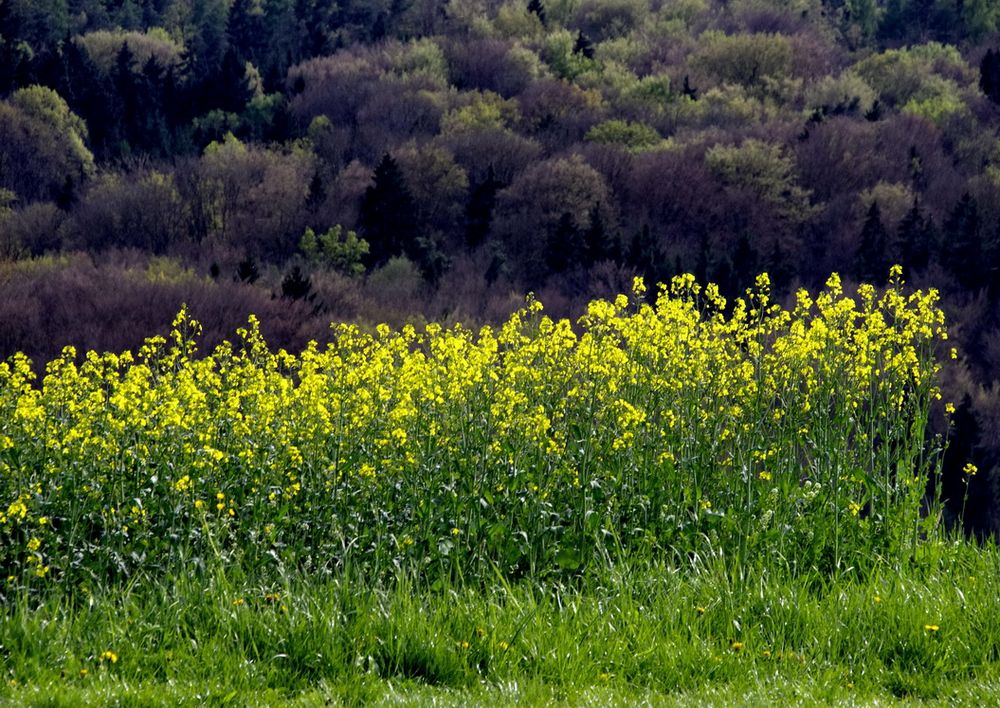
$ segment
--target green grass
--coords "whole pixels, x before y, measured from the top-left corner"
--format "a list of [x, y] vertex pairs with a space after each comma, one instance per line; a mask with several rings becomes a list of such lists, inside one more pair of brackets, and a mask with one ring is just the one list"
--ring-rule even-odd
[[168, 340], [149, 340], [138, 356], [90, 353], [80, 367], [69, 350], [36, 387], [23, 357], [0, 365], [0, 701], [34, 705], [536, 704], [775, 703], [981, 700], [992, 693], [1000, 676], [1000, 551], [950, 538], [941, 522], [941, 500], [924, 500], [927, 480], [938, 480], [944, 439], [925, 436], [935, 390], [933, 344], [945, 335], [935, 293], [904, 295], [898, 281], [879, 299], [870, 287], [849, 298], [834, 275], [815, 302], [802, 291], [792, 312], [771, 304], [765, 277], [726, 317], [719, 294], [682, 276], [650, 306], [640, 296], [593, 303], [578, 326], [546, 319], [534, 302], [498, 330], [361, 331], [341, 326], [335, 347], [274, 355], [253, 326], [205, 358], [192, 357], [197, 326], [182, 311]]
[[[61, 594], [20, 602], [0, 620], [4, 681], [0, 699], [28, 705], [279, 705], [370, 704], [540, 704], [603, 705], [792, 702], [983, 701], [1000, 687], [1000, 557], [994, 548], [977, 549], [961, 544], [934, 547], [921, 561], [859, 579], [846, 575], [826, 583], [750, 570], [737, 576], [720, 556], [694, 569], [622, 566], [560, 581], [432, 589], [403, 578], [383, 588], [346, 580], [313, 584], [298, 575], [281, 587], [236, 586], [219, 573], [162, 583], [137, 583], [129, 592], [71, 598]], [[100, 657], [110, 650], [118, 661]]]

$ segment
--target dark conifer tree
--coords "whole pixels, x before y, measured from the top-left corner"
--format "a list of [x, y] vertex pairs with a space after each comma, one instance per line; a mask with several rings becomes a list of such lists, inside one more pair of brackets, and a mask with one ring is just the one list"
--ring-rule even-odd
[[855, 271], [858, 278], [863, 282], [882, 285], [886, 282], [890, 265], [888, 254], [888, 233], [881, 219], [881, 212], [877, 202], [873, 202], [867, 213], [862, 229], [856, 260]]
[[990, 100], [995, 103], [1000, 103], [1000, 51], [996, 51], [989, 49], [980, 64], [980, 70], [979, 87]]
[[633, 235], [623, 255], [625, 264], [632, 268], [646, 280], [651, 298], [655, 293], [655, 284], [668, 281], [673, 274], [681, 272], [679, 261], [675, 264], [676, 268], [672, 270], [669, 264], [667, 256], [662, 250], [656, 237], [652, 232], [648, 224], [643, 224], [642, 228]]
[[140, 118], [138, 122], [139, 133], [136, 137], [138, 150], [161, 157], [169, 156], [173, 152], [172, 133], [164, 110], [164, 84], [166, 73], [154, 56], [150, 56], [139, 75]]
[[562, 273], [577, 263], [583, 250], [583, 238], [570, 213], [564, 212], [557, 223], [548, 233], [545, 249], [545, 263], [550, 273]]
[[420, 235], [405, 244], [405, 253], [418, 268], [426, 282], [436, 285], [444, 273], [451, 266], [451, 260], [444, 251], [439, 238], [435, 235]]
[[547, 27], [546, 10], [541, 0], [530, 0], [527, 6], [528, 11], [536, 15], [539, 19], [543, 27]]
[[605, 221], [599, 204], [591, 208], [589, 225], [583, 234], [583, 263], [588, 267], [598, 262], [608, 260], [618, 261], [621, 257], [621, 244], [618, 237]]
[[314, 173], [310, 182], [308, 196], [306, 201], [306, 205], [310, 210], [314, 210], [320, 206], [326, 200], [327, 192], [322, 176], [318, 170]]
[[381, 266], [392, 257], [403, 254], [415, 238], [416, 208], [401, 171], [395, 160], [387, 152], [376, 166], [372, 185], [367, 188], [361, 200], [358, 222], [359, 233], [369, 242], [370, 250], [365, 264], [368, 268]]
[[259, 270], [255, 262], [251, 258], [247, 258], [239, 262], [236, 272], [234, 276], [234, 281], [241, 282], [248, 284], [253, 284], [259, 279]]
[[698, 101], [697, 88], [692, 87], [689, 80], [689, 75], [684, 76], [682, 92], [684, 96], [685, 96], [693, 101]]
[[302, 272], [301, 267], [296, 264], [281, 282], [282, 297], [293, 300], [314, 299], [315, 296], [310, 297], [312, 286], [310, 277]]
[[465, 212], [465, 238], [468, 246], [474, 248], [484, 242], [488, 236], [491, 228], [497, 192], [504, 185], [496, 179], [493, 166], [489, 165], [484, 181], [475, 184], [470, 190]]
[[900, 263], [906, 270], [921, 271], [926, 268], [935, 249], [936, 236], [933, 222], [925, 216], [918, 199], [915, 198], [912, 206], [900, 223], [898, 229], [898, 256]]
[[590, 60], [594, 59], [595, 51], [592, 43], [582, 31], [579, 31], [573, 47], [573, 53], [581, 55], [585, 58]]
[[210, 92], [207, 98], [209, 102], [209, 109], [218, 109], [232, 113], [241, 113], [252, 96], [246, 77], [246, 62], [241, 61], [235, 49], [231, 48], [226, 51], [219, 71], [209, 83]]
[[970, 194], [966, 193], [953, 209], [943, 225], [941, 263], [948, 271], [952, 273], [962, 286], [968, 288], [978, 288], [984, 285], [986, 275], [981, 230], [981, 223], [976, 202]]
[[270, 33], [267, 26], [265, 14], [262, 9], [261, 4], [252, 0], [234, 0], [229, 12], [226, 25], [226, 35], [230, 47], [242, 62], [251, 62], [258, 66], [262, 65], [262, 59], [267, 50], [267, 40]]
[[507, 259], [502, 247], [498, 244], [494, 244], [491, 254], [491, 259], [486, 271], [484, 277], [488, 285], [495, 283], [500, 277], [508, 274]]
[[753, 247], [750, 237], [744, 232], [740, 236], [737, 241], [731, 257], [731, 266], [730, 271], [732, 280], [729, 286], [729, 295], [738, 295], [753, 284], [756, 277], [759, 273], [758, 256]]

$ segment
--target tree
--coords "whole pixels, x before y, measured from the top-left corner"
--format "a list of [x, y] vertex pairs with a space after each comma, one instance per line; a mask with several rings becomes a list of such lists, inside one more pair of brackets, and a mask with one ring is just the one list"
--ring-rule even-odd
[[980, 64], [980, 68], [979, 87], [983, 92], [992, 102], [1000, 104], [1000, 51], [996, 51], [989, 49]]
[[358, 276], [364, 272], [363, 258], [369, 253], [369, 245], [365, 240], [358, 237], [355, 231], [345, 231], [340, 225], [336, 225], [318, 236], [312, 228], [306, 228], [300, 244], [300, 249], [309, 261], [317, 266], [329, 268], [350, 276]]
[[541, 0], [530, 0], [527, 6], [528, 11], [536, 15], [543, 26], [547, 28], [546, 10]]
[[582, 261], [585, 266], [589, 267], [599, 262], [607, 260], [617, 260], [620, 256], [621, 247], [617, 236], [609, 227], [605, 219], [604, 212], [600, 204], [595, 204], [590, 213], [590, 222], [582, 237], [583, 244]]
[[584, 248], [584, 241], [582, 235], [576, 225], [573, 216], [568, 212], [564, 212], [555, 225], [548, 233], [545, 246], [545, 263], [550, 273], [557, 274], [563, 272], [579, 262]]
[[315, 299], [315, 292], [310, 296], [312, 288], [311, 278], [306, 274], [303, 273], [299, 265], [295, 265], [292, 269], [283, 279], [281, 283], [282, 297], [292, 300], [303, 300], [308, 299], [311, 301]]
[[873, 201], [867, 213], [862, 230], [856, 261], [856, 272], [861, 281], [878, 285], [884, 285], [890, 265], [888, 255], [888, 233], [881, 219], [881, 213], [877, 201]]
[[595, 51], [592, 43], [582, 31], [579, 31], [573, 47], [573, 54], [578, 54], [589, 60], [593, 60], [595, 56]]
[[10, 189], [24, 202], [57, 197], [64, 193], [68, 177], [72, 184], [78, 186], [95, 172], [94, 156], [86, 146], [87, 130], [84, 121], [72, 112], [64, 100], [52, 89], [39, 86], [32, 86], [15, 92], [7, 101], [0, 102], [0, 189]]
[[253, 285], [259, 278], [259, 270], [257, 265], [252, 258], [247, 258], [239, 261], [234, 277], [234, 282], [240, 282]]
[[691, 86], [689, 77], [686, 73], [683, 81], [682, 94], [692, 101], [698, 101], [698, 89]]
[[934, 245], [936, 240], [934, 224], [924, 213], [918, 198], [914, 198], [911, 208], [900, 222], [898, 229], [899, 256], [901, 264], [904, 268], [920, 271], [926, 268], [934, 251]]
[[367, 188], [361, 200], [358, 221], [359, 231], [371, 247], [365, 264], [369, 267], [378, 267], [385, 264], [390, 258], [403, 254], [416, 237], [413, 226], [416, 220], [417, 210], [397, 162], [387, 152], [375, 168], [372, 185]]
[[950, 213], [943, 225], [941, 264], [952, 273], [963, 287], [975, 289], [985, 284], [987, 269], [984, 259], [980, 217], [976, 200], [966, 192]]
[[486, 178], [471, 188], [465, 212], [465, 239], [468, 246], [475, 247], [484, 242], [489, 234], [492, 224], [497, 192], [504, 185], [496, 178], [492, 163], [488, 168]]

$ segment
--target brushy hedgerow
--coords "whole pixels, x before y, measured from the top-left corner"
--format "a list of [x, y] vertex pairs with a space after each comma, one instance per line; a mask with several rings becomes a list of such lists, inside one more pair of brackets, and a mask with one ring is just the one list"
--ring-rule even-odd
[[334, 343], [295, 354], [269, 351], [252, 318], [235, 345], [226, 343], [204, 358], [194, 357], [199, 326], [182, 310], [168, 339], [150, 338], [137, 354], [88, 354], [79, 366], [71, 349], [49, 364], [38, 387], [23, 356], [0, 365], [0, 570], [7, 589], [117, 585], [137, 572], [166, 572], [220, 561], [257, 578], [297, 568], [319, 576], [357, 570], [378, 578], [404, 569], [432, 581], [571, 572], [628, 555], [688, 559], [716, 553], [797, 574], [868, 568], [907, 557], [931, 534], [936, 515], [921, 512], [926, 480], [937, 468], [939, 445], [924, 438], [930, 401], [935, 397], [933, 346], [946, 335], [935, 291], [905, 293], [896, 269], [883, 295], [864, 285], [850, 298], [835, 274], [815, 299], [802, 290], [790, 311], [770, 301], [767, 275], [728, 309], [714, 286], [700, 288], [691, 276], [678, 277], [647, 305], [638, 279], [634, 296], [593, 302], [578, 324], [550, 320], [533, 300], [497, 330], [380, 328], [370, 335], [351, 325], [336, 325]]

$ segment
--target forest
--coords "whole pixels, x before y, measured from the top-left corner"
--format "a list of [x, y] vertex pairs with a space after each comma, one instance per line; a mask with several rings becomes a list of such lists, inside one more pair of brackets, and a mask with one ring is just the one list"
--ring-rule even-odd
[[[687, 272], [732, 298], [767, 270], [777, 296], [791, 301], [798, 286], [816, 289], [835, 271], [849, 289], [862, 282], [885, 286], [892, 264], [902, 264], [907, 283], [940, 291], [957, 357], [946, 362], [940, 406], [954, 400], [943, 495], [956, 513], [966, 491], [961, 471], [971, 458], [983, 472], [971, 479], [965, 516], [968, 531], [984, 536], [1000, 530], [994, 467], [1000, 450], [1000, 33], [1000, 5], [990, 0], [12, 0], [0, 0], [0, 357], [23, 351], [38, 363], [54, 359], [66, 344], [104, 351], [138, 347], [147, 334], [164, 330], [183, 302], [205, 326], [205, 349], [228, 337], [255, 312], [270, 345], [301, 351], [309, 340], [330, 338], [329, 322], [501, 322], [533, 291], [555, 315], [578, 316], [588, 301], [628, 290], [635, 275], [655, 284]], [[930, 424], [939, 433], [948, 429], [940, 409]]]

